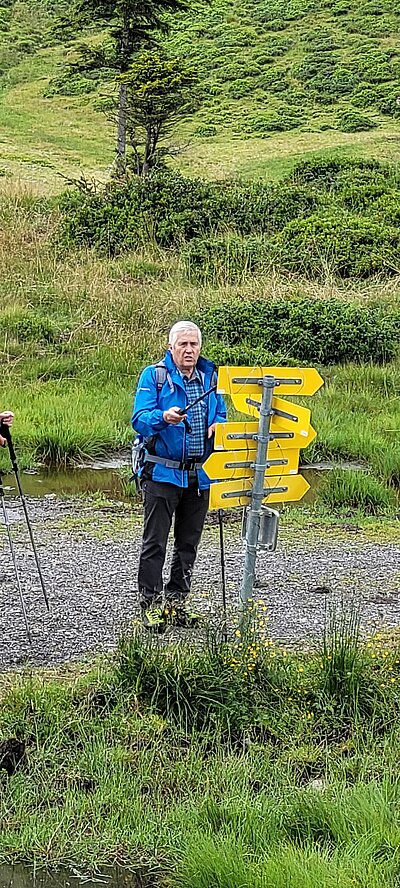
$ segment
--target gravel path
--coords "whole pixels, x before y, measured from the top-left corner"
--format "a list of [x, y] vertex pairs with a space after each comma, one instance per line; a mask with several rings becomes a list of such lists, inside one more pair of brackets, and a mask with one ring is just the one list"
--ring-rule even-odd
[[[31, 648], [27, 642], [5, 528], [1, 525], [0, 568], [0, 669], [8, 669], [28, 663], [34, 665], [55, 664], [79, 659], [114, 648], [120, 629], [138, 615], [135, 586], [140, 539], [140, 509], [133, 510], [122, 503], [106, 506], [96, 505], [96, 501], [62, 500], [49, 496], [42, 499], [29, 499], [28, 505], [43, 572], [52, 608], [47, 614], [38, 580], [20, 503], [10, 498], [7, 505], [33, 639]], [[328, 607], [340, 605], [341, 599], [360, 608], [363, 625], [371, 631], [381, 626], [400, 626], [400, 523], [390, 542], [370, 542], [356, 525], [351, 524], [318, 534], [310, 526], [310, 532], [291, 529], [282, 522], [278, 547], [274, 555], [259, 553], [257, 599], [263, 599], [268, 606], [270, 635], [289, 645], [321, 635]], [[199, 609], [208, 614], [219, 612], [221, 599], [218, 528], [211, 521], [206, 525], [193, 583], [193, 599]], [[228, 604], [236, 608], [243, 554], [239, 523], [230, 521], [226, 524], [226, 567]]]

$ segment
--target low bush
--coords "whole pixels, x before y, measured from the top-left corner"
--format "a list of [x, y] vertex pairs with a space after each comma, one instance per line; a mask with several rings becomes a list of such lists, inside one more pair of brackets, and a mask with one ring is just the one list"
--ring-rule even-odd
[[305, 219], [297, 219], [290, 222], [270, 241], [275, 263], [279, 267], [304, 274], [312, 278], [325, 278], [327, 274], [347, 278], [365, 279], [373, 275], [381, 274], [388, 276], [400, 273], [400, 231], [396, 228], [368, 218], [349, 213], [333, 211], [314, 214]]
[[400, 310], [389, 311], [381, 304], [372, 304], [364, 307], [334, 299], [329, 300], [297, 298], [290, 300], [279, 299], [274, 301], [236, 299], [212, 305], [202, 312], [200, 323], [209, 343], [215, 342], [219, 349], [229, 346], [239, 350], [239, 355], [244, 357], [242, 348], [249, 354], [249, 364], [257, 362], [262, 351], [268, 355], [282, 354], [287, 359], [327, 365], [348, 362], [374, 362], [380, 364], [392, 359], [399, 351], [399, 336]]
[[366, 131], [374, 128], [378, 125], [374, 120], [354, 110], [349, 110], [339, 115], [338, 124], [339, 129], [344, 132], [355, 132]]
[[332, 189], [343, 174], [347, 176], [364, 174], [365, 172], [380, 176], [387, 177], [388, 171], [387, 166], [374, 159], [358, 159], [343, 157], [317, 156], [313, 158], [296, 164], [287, 181], [305, 186], [311, 184], [315, 187], [325, 189]]
[[198, 126], [195, 131], [195, 134], [204, 137], [211, 137], [217, 135], [217, 127], [211, 124], [204, 124]]
[[94, 92], [100, 81], [93, 78], [89, 78], [79, 73], [73, 74], [61, 75], [59, 77], [51, 79], [43, 94], [44, 98], [50, 98], [57, 95], [64, 96], [79, 96], [88, 94]]
[[207, 182], [200, 179], [188, 179], [178, 173], [159, 171], [143, 179], [134, 179], [123, 185], [112, 183], [100, 191], [70, 191], [60, 198], [61, 217], [60, 240], [66, 245], [92, 246], [112, 255], [152, 239], [162, 246], [174, 246], [201, 236], [222, 226], [246, 234], [278, 230], [291, 219], [308, 214], [318, 205], [318, 194], [290, 182], [279, 186], [259, 182], [245, 183], [238, 180], [228, 180], [220, 182]]
[[9, 312], [0, 313], [0, 333], [6, 334], [9, 339], [21, 342], [45, 342], [50, 343], [59, 340], [60, 336], [60, 330], [51, 319], [38, 314], [34, 312], [22, 309]]
[[247, 118], [242, 127], [244, 132], [259, 135], [267, 133], [288, 131], [300, 126], [303, 121], [302, 115], [285, 109], [279, 109], [266, 112], [260, 112]]

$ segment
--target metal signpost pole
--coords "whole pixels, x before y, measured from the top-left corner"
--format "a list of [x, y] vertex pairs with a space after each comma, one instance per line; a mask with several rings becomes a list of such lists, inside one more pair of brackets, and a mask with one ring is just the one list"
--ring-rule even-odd
[[267, 463], [267, 455], [269, 440], [273, 394], [276, 381], [275, 376], [265, 376], [262, 380], [263, 391], [260, 409], [259, 425], [257, 438], [258, 442], [256, 459], [254, 467], [255, 471], [254, 480], [251, 496], [251, 503], [247, 517], [246, 546], [243, 579], [240, 594], [240, 606], [244, 616], [253, 589], [262, 502], [264, 498], [265, 474]]

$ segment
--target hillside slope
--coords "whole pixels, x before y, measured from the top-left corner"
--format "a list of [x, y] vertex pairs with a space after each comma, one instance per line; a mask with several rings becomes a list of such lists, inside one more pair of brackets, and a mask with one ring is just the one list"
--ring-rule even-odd
[[[400, 160], [400, 51], [398, 45], [400, 10], [397, 0], [224, 0], [215, 0], [208, 6], [175, 20], [168, 45], [172, 52], [185, 56], [201, 73], [205, 101], [196, 115], [182, 125], [175, 141], [189, 141], [189, 148], [176, 160], [181, 169], [217, 175], [237, 171], [245, 175], [264, 172], [275, 177], [303, 153], [332, 148]], [[63, 16], [69, 4], [61, 1], [52, 5], [45, 0], [19, 0], [0, 7], [0, 119], [2, 132], [0, 165], [6, 173], [60, 189], [62, 175], [79, 176], [81, 171], [104, 179], [113, 159], [113, 132], [102, 114], [96, 110], [96, 98], [111, 86], [95, 69], [78, 77], [69, 85], [62, 80], [66, 62], [74, 58], [83, 36], [74, 34]], [[105, 34], [82, 35], [92, 44], [104, 44]]]

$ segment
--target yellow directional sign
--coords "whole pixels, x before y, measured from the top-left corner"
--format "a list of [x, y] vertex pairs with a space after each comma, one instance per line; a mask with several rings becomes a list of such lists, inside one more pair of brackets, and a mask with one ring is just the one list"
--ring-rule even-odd
[[217, 389], [220, 394], [229, 394], [232, 398], [236, 395], [257, 396], [262, 392], [262, 378], [266, 376], [274, 376], [278, 383], [275, 391], [281, 395], [313, 395], [322, 385], [323, 381], [317, 370], [313, 368], [275, 367], [242, 367], [227, 366], [219, 368]]
[[[250, 454], [246, 451], [214, 452], [203, 465], [203, 469], [211, 480], [217, 479], [254, 478], [254, 462], [257, 455], [254, 451]], [[270, 464], [266, 469], [266, 476], [289, 475], [296, 475], [298, 470], [299, 456], [299, 450], [293, 449], [286, 450], [282, 447], [274, 450], [273, 454], [268, 454], [267, 460]]]
[[[278, 397], [273, 397], [272, 402], [272, 409], [274, 412], [271, 418], [270, 431], [294, 431], [306, 439], [310, 426], [311, 410]], [[247, 413], [258, 418], [260, 414], [258, 407], [247, 403], [248, 395], [244, 393], [240, 395], [236, 394], [232, 395], [232, 400], [235, 407], [240, 413]], [[250, 399], [261, 403], [261, 396]]]
[[[252, 488], [252, 480], [240, 479], [231, 481], [226, 481], [211, 484], [210, 491], [210, 510], [231, 508], [244, 506], [250, 503]], [[270, 476], [265, 478], [264, 488], [267, 492], [263, 501], [268, 504], [275, 502], [297, 501], [301, 499], [310, 487], [302, 475], [289, 475], [285, 476]]]
[[[255, 437], [258, 433], [258, 422], [229, 422], [227, 423], [218, 423], [215, 432], [214, 449], [218, 451], [223, 450], [242, 450], [255, 451], [258, 443]], [[306, 435], [299, 434], [297, 428], [292, 424], [290, 431], [281, 428], [279, 417], [272, 417], [271, 433], [286, 434], [291, 436], [270, 441], [267, 452], [271, 455], [283, 446], [287, 449], [306, 448], [314, 439], [317, 434], [310, 424]], [[290, 404], [289, 411], [298, 406]], [[245, 435], [249, 437], [239, 437]]]

